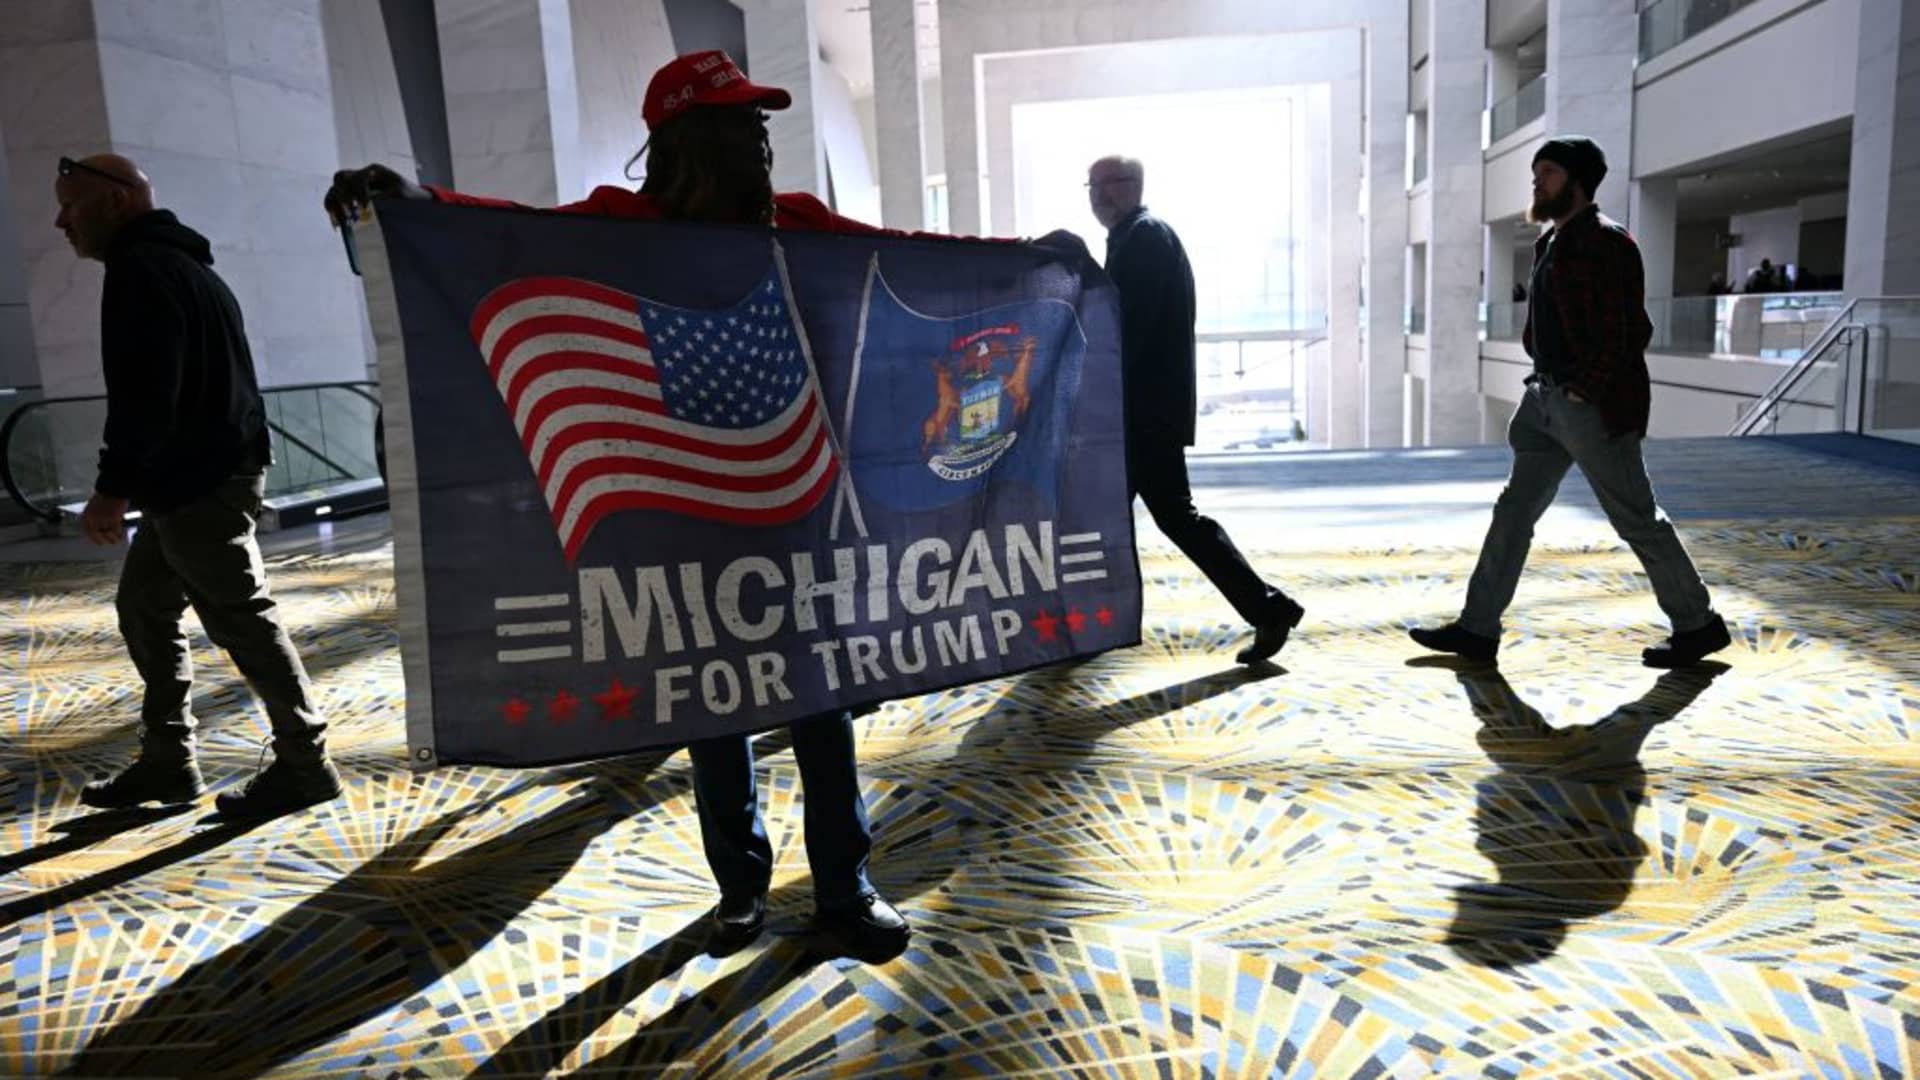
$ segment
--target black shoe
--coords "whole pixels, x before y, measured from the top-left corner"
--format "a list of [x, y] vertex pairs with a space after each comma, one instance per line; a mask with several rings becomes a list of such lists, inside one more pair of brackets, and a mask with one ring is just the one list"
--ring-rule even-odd
[[821, 908], [814, 914], [813, 929], [831, 948], [834, 955], [848, 956], [869, 963], [882, 963], [900, 955], [905, 949], [911, 934], [911, 928], [905, 916], [876, 892], [869, 892], [850, 905]]
[[759, 937], [765, 925], [765, 893], [755, 893], [742, 897], [729, 897], [723, 894], [721, 901], [708, 915], [709, 935], [706, 951], [708, 955], [717, 958], [731, 955], [746, 947]]
[[86, 784], [80, 795], [81, 802], [88, 806], [101, 809], [124, 809], [151, 802], [167, 805], [189, 804], [205, 792], [205, 783], [194, 757], [156, 758], [143, 755], [115, 776]]
[[293, 765], [278, 759], [257, 774], [238, 791], [216, 795], [215, 806], [220, 815], [232, 818], [270, 818], [333, 799], [342, 794], [343, 788], [337, 771], [330, 761], [323, 758]]
[[1280, 597], [1280, 608], [1265, 622], [1256, 626], [1254, 641], [1237, 654], [1236, 661], [1242, 664], [1254, 664], [1268, 659], [1278, 653], [1285, 645], [1292, 629], [1298, 625], [1304, 614], [1304, 608], [1289, 598]]
[[1643, 662], [1646, 666], [1667, 669], [1687, 667], [1695, 664], [1707, 656], [1731, 645], [1730, 634], [1722, 617], [1715, 613], [1706, 625], [1691, 631], [1674, 634], [1662, 644], [1643, 650]]
[[1493, 661], [1497, 656], [1499, 639], [1486, 637], [1467, 630], [1456, 621], [1437, 628], [1410, 628], [1409, 637], [1428, 651], [1454, 654], [1474, 661]]

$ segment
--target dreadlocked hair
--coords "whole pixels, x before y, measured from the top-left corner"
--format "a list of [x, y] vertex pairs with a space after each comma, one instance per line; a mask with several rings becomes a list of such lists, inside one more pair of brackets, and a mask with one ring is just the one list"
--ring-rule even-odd
[[764, 112], [753, 106], [696, 106], [655, 129], [635, 160], [644, 156], [646, 171], [641, 191], [657, 200], [669, 218], [771, 225], [774, 207], [771, 178], [772, 152]]

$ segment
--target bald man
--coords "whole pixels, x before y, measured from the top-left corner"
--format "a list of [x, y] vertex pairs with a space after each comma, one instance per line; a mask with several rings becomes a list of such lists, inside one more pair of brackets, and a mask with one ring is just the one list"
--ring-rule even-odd
[[122, 637], [144, 684], [141, 751], [135, 762], [111, 778], [88, 783], [80, 797], [87, 805], [108, 809], [192, 802], [205, 788], [195, 755], [194, 720], [188, 708], [193, 668], [182, 619], [191, 604], [210, 638], [226, 651], [260, 697], [272, 722], [275, 761], [239, 790], [220, 794], [215, 806], [228, 817], [269, 817], [340, 795], [340, 780], [324, 752], [324, 723], [314, 707], [306, 674], [270, 595], [255, 534], [271, 451], [260, 395], [237, 301], [213, 268], [209, 241], [154, 204], [152, 185], [134, 162], [116, 154], [60, 160], [55, 188], [60, 210], [55, 223], [79, 255], [105, 264], [102, 311], [107, 414], [95, 488], [82, 516], [85, 534], [97, 545], [117, 545], [125, 539], [124, 518], [131, 507], [143, 513], [123, 566], [116, 601]]
[[1240, 663], [1260, 663], [1278, 653], [1303, 615], [1305, 609], [1259, 577], [1218, 524], [1198, 511], [1193, 503], [1184, 452], [1195, 440], [1197, 402], [1194, 334], [1196, 311], [1194, 276], [1180, 241], [1170, 226], [1148, 212], [1143, 202], [1144, 166], [1132, 158], [1107, 157], [1090, 166], [1087, 184], [1090, 208], [1108, 234], [1106, 269], [1121, 297], [1126, 455], [1130, 487], [1140, 496], [1156, 524], [1207, 577], [1254, 630], [1253, 640], [1237, 654]]

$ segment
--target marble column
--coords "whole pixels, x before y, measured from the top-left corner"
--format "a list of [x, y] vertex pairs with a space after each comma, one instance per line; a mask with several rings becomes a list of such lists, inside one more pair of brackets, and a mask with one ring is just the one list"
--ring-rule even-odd
[[1630, 175], [1634, 70], [1638, 45], [1638, 22], [1635, 0], [1548, 0], [1546, 134], [1550, 135], [1581, 134], [1596, 141], [1609, 157], [1609, 178], [1598, 194], [1604, 210], [1610, 215], [1632, 225], [1626, 179]]
[[824, 137], [816, 108], [819, 53], [817, 34], [808, 0], [738, 0], [745, 15], [749, 75], [755, 83], [785, 88], [793, 96], [792, 108], [773, 114], [770, 131], [773, 154], [773, 181], [777, 192], [808, 191], [825, 200], [829, 193]]
[[[646, 141], [648, 132], [641, 115], [645, 89], [655, 70], [672, 60], [676, 53], [663, 0], [620, 0], [616, 4], [595, 0], [574, 0], [571, 7], [573, 62], [578, 92], [577, 162], [580, 195], [565, 195], [562, 201], [581, 197], [600, 184], [632, 189], [639, 185], [627, 175], [627, 163]], [[631, 176], [642, 176], [642, 162], [635, 162]]]
[[1920, 294], [1920, 0], [1861, 0], [1861, 31], [1850, 166], [1844, 287], [1849, 296], [1864, 297]]
[[[1324, 400], [1324, 421], [1317, 432], [1309, 423], [1309, 435], [1336, 450], [1366, 446], [1366, 365], [1361, 316], [1362, 254], [1366, 247], [1362, 226], [1363, 151], [1361, 115], [1365, 83], [1357, 79], [1337, 82], [1330, 87], [1330, 121], [1326, 164], [1325, 217], [1327, 224], [1328, 323], [1329, 333], [1324, 389], [1318, 395], [1310, 385], [1309, 400]], [[1401, 342], [1397, 311], [1392, 341]]]
[[574, 67], [570, 0], [435, 0], [454, 184], [460, 189], [545, 207], [584, 196], [578, 155], [578, 91]]
[[1435, 0], [1428, 53], [1431, 76], [1428, 133], [1430, 231], [1426, 296], [1429, 372], [1423, 429], [1427, 445], [1471, 445], [1480, 437], [1478, 316], [1485, 230], [1481, 222], [1485, 167], [1479, 136], [1486, 89], [1484, 60], [1486, 24], [1484, 0]]
[[1365, 189], [1367, 193], [1366, 347], [1364, 384], [1366, 405], [1365, 446], [1375, 448], [1404, 446], [1406, 417], [1404, 412], [1406, 361], [1403, 314], [1406, 297], [1405, 252], [1408, 234], [1408, 202], [1405, 188], [1408, 28], [1405, 16], [1377, 18], [1367, 27]]
[[870, 0], [870, 23], [874, 77], [874, 117], [883, 224], [888, 228], [924, 229], [925, 177], [921, 98], [915, 0]]
[[1633, 233], [1640, 249], [1644, 268], [1646, 294], [1649, 299], [1666, 299], [1674, 296], [1675, 257], [1678, 222], [1678, 177], [1651, 177], [1630, 183], [1630, 213]]

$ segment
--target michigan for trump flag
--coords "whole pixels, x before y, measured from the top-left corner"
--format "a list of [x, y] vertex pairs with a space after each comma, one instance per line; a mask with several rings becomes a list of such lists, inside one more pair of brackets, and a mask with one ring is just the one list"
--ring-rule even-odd
[[530, 765], [591, 758], [777, 726], [804, 717], [996, 677], [1138, 641], [1139, 587], [1123, 458], [1115, 293], [1082, 249], [631, 221], [432, 204], [382, 203], [377, 222], [358, 226], [381, 368], [410, 751], [417, 768], [452, 762]]

